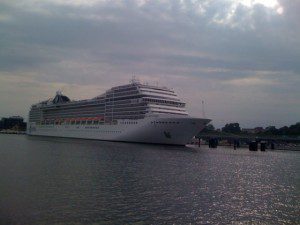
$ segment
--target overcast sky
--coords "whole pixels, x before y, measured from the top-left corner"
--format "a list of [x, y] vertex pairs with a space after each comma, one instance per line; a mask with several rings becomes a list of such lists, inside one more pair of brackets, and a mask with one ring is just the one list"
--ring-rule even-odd
[[57, 90], [61, 90], [72, 99], [83, 99], [93, 97], [114, 86], [128, 83], [133, 75], [137, 76], [141, 81], [173, 88], [187, 104], [187, 109], [192, 116], [202, 116], [201, 100], [205, 102], [205, 116], [212, 119], [215, 127], [221, 127], [230, 122], [239, 122], [242, 127], [247, 127], [275, 125], [279, 127], [300, 122], [300, 0], [187, 0], [161, 0], [157, 1], [143, 0], [112, 1], [104, 0], [0, 0], [0, 116], [20, 115], [26, 118], [31, 104], [52, 97]]

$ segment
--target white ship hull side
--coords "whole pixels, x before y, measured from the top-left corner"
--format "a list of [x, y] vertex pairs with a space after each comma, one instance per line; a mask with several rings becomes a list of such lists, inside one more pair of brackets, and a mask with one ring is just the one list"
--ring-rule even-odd
[[92, 139], [111, 141], [134, 142], [159, 144], [184, 145], [190, 141], [197, 133], [203, 129], [206, 124], [211, 120], [205, 119], [189, 117], [146, 117], [148, 118], [137, 120], [118, 120], [117, 124], [87, 125], [37, 125], [33, 123], [28, 124], [27, 135], [33, 135], [76, 138]]

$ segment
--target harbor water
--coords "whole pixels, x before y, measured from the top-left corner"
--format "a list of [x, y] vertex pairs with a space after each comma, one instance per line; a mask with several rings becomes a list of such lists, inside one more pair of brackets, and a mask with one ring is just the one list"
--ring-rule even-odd
[[216, 149], [209, 149], [205, 146], [197, 147], [184, 147], [123, 143], [73, 139], [41, 137], [30, 137], [23, 135], [9, 135], [1, 134], [0, 139], [0, 224], [112, 224], [300, 224], [300, 152], [290, 151], [281, 151], [251, 152], [247, 149], [234, 150], [230, 148], [220, 147]]

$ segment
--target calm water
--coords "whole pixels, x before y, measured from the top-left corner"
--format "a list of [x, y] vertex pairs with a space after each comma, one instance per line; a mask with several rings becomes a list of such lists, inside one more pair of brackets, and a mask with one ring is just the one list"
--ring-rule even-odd
[[12, 135], [0, 135], [0, 224], [169, 224], [242, 224], [246, 223], [300, 224], [300, 152], [284, 152], [280, 151], [254, 152], [224, 148], [209, 150], [205, 148], [172, 147], [69, 139], [31, 137]]

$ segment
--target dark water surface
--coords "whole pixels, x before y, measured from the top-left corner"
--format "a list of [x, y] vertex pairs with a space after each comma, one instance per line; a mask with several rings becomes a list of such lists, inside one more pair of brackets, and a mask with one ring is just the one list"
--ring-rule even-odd
[[243, 224], [247, 223], [278, 224], [300, 224], [300, 181], [299, 177], [300, 167], [300, 152], [269, 151], [265, 152], [250, 152], [245, 149], [236, 151], [226, 148], [209, 150], [205, 147], [197, 148], [159, 146], [57, 138], [35, 137], [12, 135], [0, 135], [0, 224], [167, 224]]

